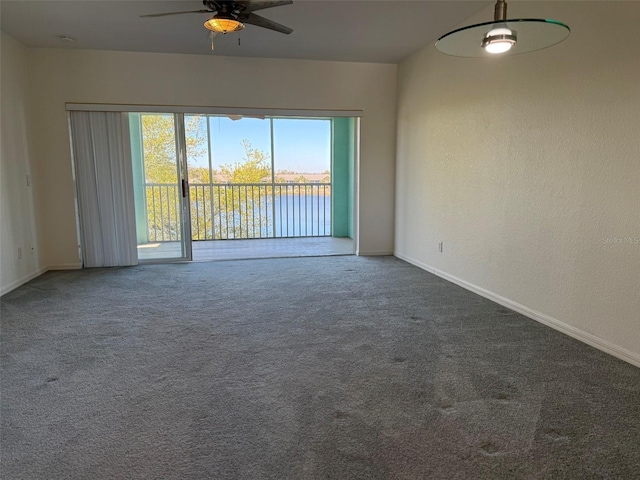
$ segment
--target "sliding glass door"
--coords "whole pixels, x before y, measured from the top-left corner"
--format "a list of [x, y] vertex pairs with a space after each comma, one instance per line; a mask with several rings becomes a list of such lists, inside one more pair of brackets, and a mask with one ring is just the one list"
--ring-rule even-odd
[[185, 157], [186, 153], [186, 146], [183, 114], [140, 113], [132, 113], [129, 117], [131, 139], [138, 255], [139, 261], [172, 260], [191, 260], [191, 242], [188, 200], [188, 187]]
[[[199, 114], [183, 108], [164, 111], [153, 106], [139, 107], [66, 104], [69, 111], [78, 197], [78, 219], [81, 229], [83, 258], [87, 266], [133, 265], [137, 262], [193, 261], [193, 246], [198, 260], [225, 258], [225, 249], [273, 246], [276, 239], [307, 239], [295, 246], [336, 244], [335, 238], [352, 239], [354, 235], [357, 123], [350, 117], [294, 116], [273, 116], [257, 112], [249, 114], [208, 112], [208, 108], [194, 108]], [[247, 242], [243, 240], [266, 240], [262, 242]]]
[[353, 197], [349, 169], [353, 164], [350, 119], [163, 113], [129, 113], [135, 203], [137, 252], [139, 261], [171, 261], [210, 258], [211, 250], [223, 248], [220, 241], [233, 240], [327, 237], [351, 237], [350, 202]]

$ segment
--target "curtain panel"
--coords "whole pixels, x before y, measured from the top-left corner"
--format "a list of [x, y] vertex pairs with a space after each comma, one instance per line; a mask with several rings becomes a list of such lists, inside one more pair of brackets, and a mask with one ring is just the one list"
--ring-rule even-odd
[[84, 267], [104, 267], [136, 265], [138, 261], [136, 243], [136, 230], [131, 155], [128, 131], [128, 114], [117, 112], [70, 111], [71, 140], [75, 173], [82, 253]]

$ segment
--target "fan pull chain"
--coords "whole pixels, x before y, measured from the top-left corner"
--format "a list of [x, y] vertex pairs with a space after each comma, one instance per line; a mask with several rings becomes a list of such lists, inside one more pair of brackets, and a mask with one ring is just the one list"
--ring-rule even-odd
[[210, 32], [211, 44], [211, 50], [214, 51], [215, 49], [214, 40], [216, 36], [216, 33], [212, 31]]

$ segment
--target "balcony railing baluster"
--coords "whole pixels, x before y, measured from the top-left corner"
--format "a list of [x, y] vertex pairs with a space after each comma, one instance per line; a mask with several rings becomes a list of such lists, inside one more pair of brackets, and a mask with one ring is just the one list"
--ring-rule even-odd
[[[331, 236], [331, 183], [262, 184], [207, 184], [190, 184], [192, 241], [241, 239], [246, 238], [285, 238]], [[147, 209], [147, 232], [149, 240], [156, 242], [179, 241], [181, 236], [180, 221], [180, 197], [177, 185], [148, 183], [146, 187]]]

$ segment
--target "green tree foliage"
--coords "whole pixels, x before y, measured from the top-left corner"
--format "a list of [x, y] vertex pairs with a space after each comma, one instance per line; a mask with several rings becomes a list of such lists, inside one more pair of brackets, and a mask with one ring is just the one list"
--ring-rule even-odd
[[[153, 114], [141, 115], [143, 138], [143, 146], [145, 166], [146, 183], [176, 183], [178, 179], [174, 119], [173, 115]], [[188, 159], [193, 159], [206, 154], [206, 118], [198, 116], [186, 116], [185, 121], [185, 136]], [[208, 183], [208, 171], [206, 175]]]
[[[181, 239], [178, 178], [174, 115], [152, 114], [141, 115], [145, 178], [147, 184], [160, 184], [164, 186], [146, 186], [146, 196], [149, 237], [150, 241], [177, 241]], [[188, 158], [195, 158], [205, 153], [206, 133], [204, 126], [205, 118], [196, 116], [185, 117], [185, 136]], [[208, 181], [208, 171], [204, 180]]]
[[[222, 165], [220, 169], [220, 178], [225, 179], [224, 185], [215, 183], [210, 187], [209, 192], [204, 192], [205, 204], [201, 202], [195, 209], [192, 200], [192, 220], [195, 213], [197, 225], [193, 227], [193, 238], [202, 239], [245, 238], [259, 238], [267, 236], [270, 222], [266, 214], [271, 203], [271, 170], [270, 157], [262, 151], [253, 147], [249, 141], [245, 139], [241, 142], [245, 152], [242, 160], [231, 164]], [[213, 216], [206, 214], [206, 203], [207, 199], [210, 205], [209, 210], [214, 212]], [[199, 205], [205, 205], [201, 209]]]
[[220, 170], [223, 177], [227, 178], [229, 182], [233, 184], [271, 182], [271, 172], [270, 157], [262, 151], [252, 147], [251, 143], [245, 138], [242, 142], [245, 151], [245, 155], [242, 160], [231, 164], [222, 165]]

